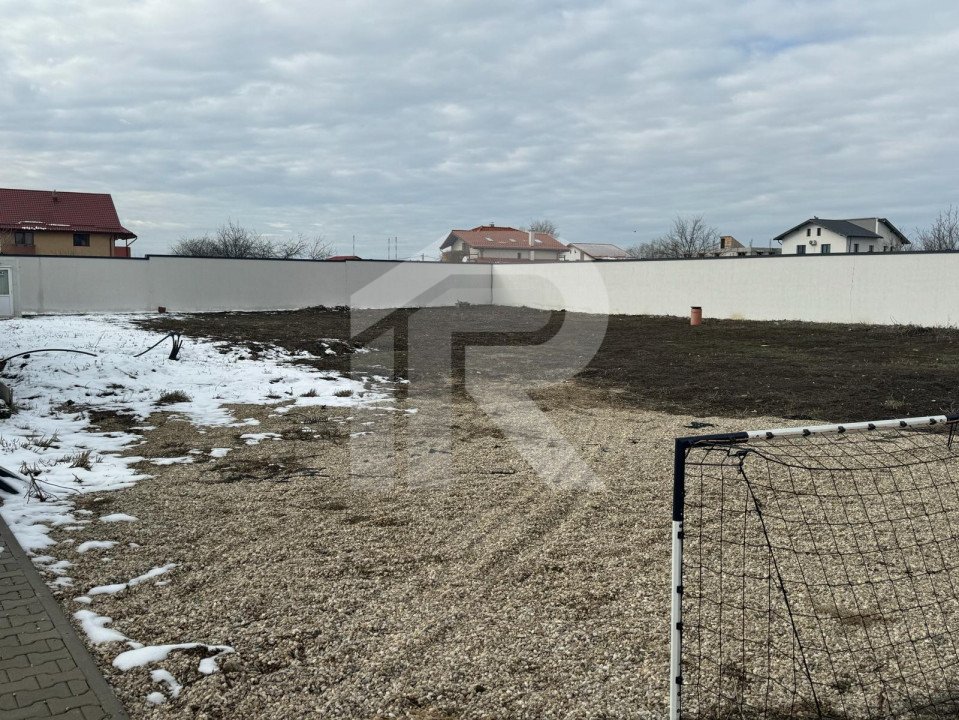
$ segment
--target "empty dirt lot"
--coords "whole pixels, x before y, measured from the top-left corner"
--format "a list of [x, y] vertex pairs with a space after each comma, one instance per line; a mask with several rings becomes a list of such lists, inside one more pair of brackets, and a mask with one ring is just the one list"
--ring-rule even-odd
[[[671, 442], [696, 420], [718, 431], [781, 424], [791, 419], [848, 420], [938, 412], [955, 407], [959, 334], [949, 331], [713, 321], [696, 330], [676, 318], [611, 318], [601, 350], [576, 377], [535, 392], [536, 407], [550, 419], [556, 434], [529, 438], [538, 422], [514, 412], [505, 431], [467, 395], [470, 364], [454, 361], [452, 393], [443, 392], [450, 370], [412, 365], [405, 339], [411, 311], [371, 315], [372, 329], [351, 340], [350, 317], [344, 311], [316, 309], [290, 313], [211, 314], [150, 320], [150, 327], [246, 345], [253, 354], [272, 342], [314, 355], [302, 361], [326, 368], [414, 380], [398, 387], [393, 404], [363, 409], [312, 408], [277, 416], [273, 408], [237, 406], [237, 416], [261, 420], [257, 432], [280, 436], [251, 446], [240, 439], [243, 428], [212, 428], [201, 434], [180, 418], [157, 412], [136, 455], [173, 457], [197, 448], [232, 447], [228, 456], [187, 465], [143, 466], [153, 477], [124, 492], [81, 497], [86, 507], [145, 518], [141, 523], [117, 525], [114, 539], [140, 547], [113, 553], [111, 569], [118, 579], [133, 577], [146, 566], [178, 563], [168, 585], [144, 587], [104, 598], [97, 608], [128, 634], [156, 644], [190, 636], [235, 647], [217, 675], [201, 676], [187, 654], [173, 655], [165, 665], [186, 687], [179, 698], [154, 709], [142, 700], [155, 687], [145, 670], [118, 674], [108, 664], [115, 651], [102, 649], [103, 667], [134, 717], [285, 718], [661, 718], [667, 702]], [[452, 335], [455, 359], [466, 344], [486, 344], [501, 361], [482, 366], [504, 408], [519, 401], [515, 374], [526, 380], [536, 358], [519, 352], [523, 344], [548, 341], [564, 322], [589, 328], [596, 318], [504, 308], [457, 308], [423, 311], [440, 347]], [[573, 446], [597, 481], [588, 487], [548, 485], [534, 472], [509, 435], [550, 447]], [[71, 571], [79, 587], [104, 581], [102, 560], [77, 553]], [[574, 343], [550, 348], [556, 376], [576, 364]], [[319, 340], [338, 339], [371, 352], [326, 354]], [[498, 327], [540, 326], [506, 335]]]
[[[462, 362], [455, 352], [467, 345], [494, 346], [501, 354], [502, 362], [489, 369], [508, 379], [515, 374], [518, 349], [555, 337], [545, 360], [563, 370], [580, 337], [598, 333], [604, 341], [575, 376], [579, 383], [613, 390], [629, 406], [672, 412], [743, 418], [764, 415], [800, 420], [816, 418], [837, 422], [932, 414], [959, 409], [959, 330], [914, 327], [710, 320], [693, 329], [684, 318], [636, 316], [596, 316], [519, 308], [470, 306], [385, 312], [314, 308], [292, 312], [200, 314], [151, 320], [146, 326], [243, 344], [272, 343], [318, 355], [312, 362], [325, 369], [382, 371], [385, 366], [406, 377], [410, 319], [416, 317], [438, 342], [452, 336], [457, 376], [462, 376]], [[351, 339], [351, 325], [366, 328], [353, 339], [375, 351], [368, 355], [324, 355], [317, 338]], [[543, 372], [539, 363], [530, 372]], [[562, 327], [573, 330], [557, 336]], [[515, 331], [523, 326], [537, 330]], [[378, 337], [387, 330], [392, 336]]]

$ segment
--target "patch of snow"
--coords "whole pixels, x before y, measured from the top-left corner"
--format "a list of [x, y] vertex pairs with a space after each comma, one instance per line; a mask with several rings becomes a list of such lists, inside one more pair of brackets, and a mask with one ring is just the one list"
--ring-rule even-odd
[[260, 424], [260, 421], [254, 418], [247, 418], [239, 422], [229, 424], [228, 427], [234, 427], [255, 426]]
[[116, 541], [102, 541], [93, 540], [82, 542], [76, 549], [78, 553], [85, 553], [91, 550], [108, 549], [112, 548], [118, 544]]
[[33, 562], [43, 570], [51, 573], [55, 575], [62, 576], [66, 574], [66, 569], [74, 564], [67, 560], [55, 561], [54, 557], [48, 556], [33, 557]]
[[101, 522], [115, 523], [118, 522], [135, 522], [139, 519], [129, 514], [121, 513], [113, 513], [100, 518]]
[[153, 705], [160, 705], [166, 703], [166, 697], [163, 693], [159, 692], [152, 692], [147, 695], [146, 700], [147, 703]]
[[90, 589], [86, 594], [88, 596], [94, 596], [104, 594], [115, 594], [124, 590], [146, 582], [156, 577], [166, 573], [178, 566], [174, 562], [160, 567], [156, 567], [141, 575], [130, 580], [125, 583], [121, 583], [97, 586]]
[[116, 583], [118, 584], [103, 585], [92, 588], [87, 592], [87, 596], [92, 596], [104, 594], [115, 594], [120, 592], [128, 587], [127, 583]]
[[[6, 320], [3, 324], [3, 356], [48, 347], [64, 347], [96, 353], [96, 357], [59, 353], [37, 353], [8, 362], [1, 375], [19, 399], [17, 415], [0, 421], [0, 449], [5, 467], [27, 468], [43, 498], [25, 493], [4, 498], [0, 513], [28, 554], [37, 555], [56, 544], [50, 537], [51, 528], [80, 529], [94, 512], [74, 507], [73, 495], [126, 489], [147, 476], [132, 467], [145, 458], [120, 455], [143, 441], [142, 433], [155, 429], [147, 420], [153, 412], [172, 410], [197, 426], [248, 427], [260, 425], [256, 418], [236, 419], [230, 408], [234, 405], [274, 405], [281, 414], [294, 407], [313, 405], [342, 406], [371, 405], [390, 399], [386, 393], [363, 391], [371, 378], [351, 379], [291, 362], [309, 354], [267, 348], [253, 359], [244, 350], [221, 346], [203, 339], [188, 338], [177, 361], [169, 360], [164, 347], [134, 358], [161, 336], [134, 326], [133, 318], [116, 315], [34, 316]], [[150, 658], [157, 650], [143, 647], [107, 625], [113, 620], [85, 609], [73, 614], [92, 644], [125, 640], [132, 648], [116, 658], [117, 667], [134, 666], [140, 649]], [[120, 413], [135, 418], [134, 432], [95, 432], [90, 426], [90, 411]], [[191, 400], [171, 406], [157, 406], [160, 395], [173, 390], [183, 391]], [[102, 593], [148, 581], [164, 569], [157, 568], [127, 583], [98, 586]], [[217, 656], [233, 648], [191, 643], [165, 646], [164, 657], [173, 648], [204, 647]], [[50, 556], [44, 563], [58, 575], [57, 583], [71, 582], [63, 572], [68, 565]], [[121, 512], [100, 516], [100, 522], [137, 522], [137, 518]], [[81, 542], [78, 552], [112, 548], [114, 541]], [[70, 467], [79, 453], [88, 453], [90, 467]], [[202, 661], [202, 673], [216, 670], [215, 657]], [[186, 461], [180, 458], [152, 458], [156, 464]], [[223, 457], [230, 448], [215, 448], [210, 456]], [[90, 605], [91, 597], [83, 594], [75, 601]], [[256, 442], [276, 435], [263, 434]]]
[[170, 672], [164, 669], [157, 669], [150, 672], [151, 680], [156, 683], [165, 683], [172, 697], [175, 698], [179, 697], [182, 687]]
[[[364, 398], [335, 396], [336, 391], [362, 391], [364, 382], [290, 363], [302, 354], [269, 347], [252, 360], [243, 349], [224, 348], [206, 340], [189, 338], [177, 361], [169, 360], [163, 346], [138, 358], [133, 356], [158, 340], [159, 334], [135, 327], [132, 318], [116, 315], [90, 315], [82, 316], [34, 316], [6, 320], [3, 324], [3, 352], [10, 355], [43, 347], [66, 347], [96, 353], [96, 357], [59, 353], [38, 353], [9, 362], [2, 377], [20, 399], [18, 415], [0, 421], [0, 440], [5, 466], [38, 468], [37, 482], [49, 499], [43, 503], [16, 496], [5, 500], [0, 512], [29, 554], [50, 546], [49, 526], [76, 524], [69, 495], [93, 491], [100, 492], [127, 488], [141, 478], [130, 466], [139, 460], [118, 455], [143, 439], [136, 433], [90, 431], [87, 410], [120, 412], [145, 422], [151, 413], [165, 409], [155, 403], [162, 394], [173, 389], [186, 393], [192, 401], [175, 405], [175, 411], [197, 425], [240, 426], [260, 424], [254, 417], [236, 421], [227, 406], [234, 404], [319, 404], [337, 405], [378, 402], [387, 396], [374, 393]], [[86, 450], [91, 451], [91, 469], [72, 468], [63, 460]], [[315, 389], [317, 398], [298, 397]], [[278, 397], [269, 381], [284, 389]], [[135, 427], [144, 430], [154, 427], [143, 422]]]
[[171, 644], [147, 646], [126, 651], [118, 655], [113, 661], [113, 666], [122, 671], [126, 671], [136, 667], [141, 667], [165, 660], [172, 651], [199, 648], [204, 648], [214, 656], [203, 660], [200, 665], [208, 671], [199, 670], [205, 674], [209, 674], [216, 671], [217, 667], [213, 662], [211, 671], [209, 663], [204, 666], [205, 661], [212, 660], [217, 656], [234, 652], [233, 648], [229, 646], [217, 646], [200, 643], [181, 643], [177, 644]]
[[162, 466], [177, 464], [189, 464], [194, 462], [194, 458], [190, 456], [179, 456], [181, 457], [161, 458], [154, 458], [150, 459], [150, 462], [155, 465]]
[[79, 621], [83, 630], [87, 636], [91, 644], [99, 644], [111, 642], [125, 641], [129, 639], [118, 631], [110, 628], [106, 628], [105, 625], [112, 622], [112, 618], [99, 615], [90, 610], [80, 610], [74, 613], [74, 618]]
[[274, 440], [279, 440], [282, 436], [278, 434], [266, 432], [268, 433], [246, 433], [241, 435], [240, 438], [244, 440], [247, 445], [258, 445], [261, 441], [269, 439]]

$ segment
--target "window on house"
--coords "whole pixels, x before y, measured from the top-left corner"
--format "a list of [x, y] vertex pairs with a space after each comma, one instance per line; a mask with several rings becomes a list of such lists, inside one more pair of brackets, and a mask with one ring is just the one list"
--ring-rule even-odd
[[14, 245], [31, 246], [34, 244], [34, 233], [27, 231], [14, 231]]
[[821, 232], [822, 228], [816, 228], [817, 232], [817, 236], [821, 236]]
[[804, 245], [798, 245], [796, 249], [796, 254], [799, 255], [805, 255], [806, 253], [806, 246]]
[[824, 254], [830, 254], [831, 252], [831, 244], [822, 244], [821, 247], [821, 253]]
[[74, 233], [73, 240], [73, 245], [76, 247], [90, 247], [90, 233]]
[[808, 237], [811, 236], [811, 228], [807, 228], [806, 232], [806, 236]]
[[859, 243], [855, 243], [853, 247], [854, 247], [854, 253], [859, 253], [860, 251], [860, 247]]
[[521, 252], [517, 252], [517, 259], [522, 259], [522, 254]]
[[875, 248], [873, 245], [870, 245], [868, 249], [868, 252], [874, 252]]

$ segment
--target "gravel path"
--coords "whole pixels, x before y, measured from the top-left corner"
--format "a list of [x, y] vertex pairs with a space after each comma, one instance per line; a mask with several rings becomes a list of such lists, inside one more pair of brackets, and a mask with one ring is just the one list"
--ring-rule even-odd
[[[450, 403], [440, 398], [419, 398], [416, 415], [390, 410], [350, 410], [316, 409], [276, 417], [269, 408], [240, 407], [237, 415], [261, 420], [255, 432], [281, 435], [249, 446], [239, 436], [250, 428], [197, 429], [171, 415], [157, 414], [138, 456], [177, 457], [191, 449], [232, 448], [226, 457], [197, 456], [197, 464], [143, 467], [155, 477], [121, 493], [81, 497], [81, 505], [99, 514], [123, 512], [142, 520], [74, 533], [75, 540], [118, 540], [113, 550], [69, 554], [76, 593], [89, 586], [126, 581], [150, 568], [177, 563], [158, 585], [148, 583], [93, 599], [92, 610], [113, 618], [113, 627], [145, 643], [173, 643], [192, 638], [237, 649], [220, 662], [222, 673], [202, 676], [189, 652], [173, 653], [163, 666], [185, 687], [179, 697], [155, 708], [144, 699], [159, 688], [145, 668], [119, 673], [109, 664], [121, 648], [113, 643], [92, 649], [133, 718], [661, 718], [667, 703], [670, 503], [673, 437], [694, 432], [685, 426], [694, 418], [641, 411], [618, 404], [616, 393], [567, 385], [542, 394], [540, 404], [605, 485], [595, 490], [555, 490], [537, 478], [496, 427], [467, 400], [455, 401], [452, 455], [438, 443], [404, 435], [411, 421], [428, 428], [432, 417], [441, 428]], [[739, 429], [742, 422], [711, 419], [717, 430]], [[752, 420], [756, 426], [782, 422]]]

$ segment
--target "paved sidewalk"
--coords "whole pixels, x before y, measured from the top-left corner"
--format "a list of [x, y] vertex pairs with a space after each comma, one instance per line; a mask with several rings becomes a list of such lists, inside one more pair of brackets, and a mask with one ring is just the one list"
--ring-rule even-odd
[[0, 607], [0, 717], [4, 720], [24, 720], [56, 718], [75, 720], [126, 720], [126, 714], [58, 604], [3, 520], [0, 518]]

